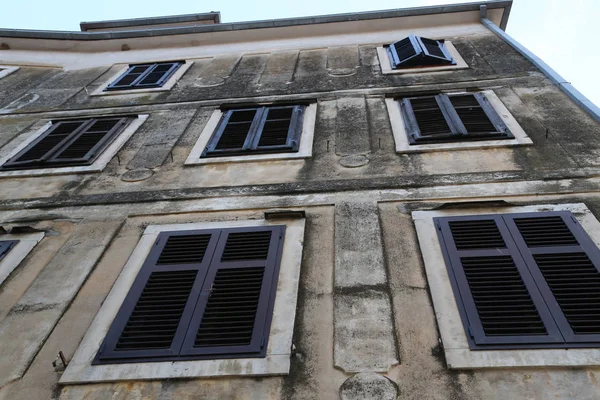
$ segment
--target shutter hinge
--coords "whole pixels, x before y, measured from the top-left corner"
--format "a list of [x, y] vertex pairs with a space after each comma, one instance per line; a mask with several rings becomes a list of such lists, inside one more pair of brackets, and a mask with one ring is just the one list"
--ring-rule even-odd
[[440, 221], [436, 221], [436, 223], [437, 229], [441, 231], [441, 226], [439, 222]]
[[570, 215], [570, 216], [573, 221], [573, 222], [577, 224], [578, 222], [576, 218], [575, 219], [574, 215]]
[[260, 347], [263, 348], [264, 348], [265, 342], [265, 337], [263, 336], [261, 340], [261, 344]]
[[468, 327], [468, 332], [471, 338], [474, 338], [474, 336], [471, 326]]

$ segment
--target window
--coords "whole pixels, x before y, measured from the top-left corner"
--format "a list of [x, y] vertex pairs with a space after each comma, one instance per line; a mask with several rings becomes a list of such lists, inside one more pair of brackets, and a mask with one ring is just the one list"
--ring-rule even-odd
[[566, 366], [580, 366], [597, 365], [600, 358], [600, 319], [595, 311], [600, 305], [600, 249], [600, 223], [584, 204], [563, 204], [488, 208], [467, 210], [463, 208], [412, 212], [448, 367], [453, 369], [497, 367]]
[[130, 65], [126, 72], [121, 75], [104, 89], [106, 91], [121, 90], [140, 89], [155, 88], [162, 87], [167, 81], [180, 67], [186, 61], [177, 61], [173, 62], [168, 62]]
[[496, 113], [482, 93], [448, 95], [444, 94], [429, 96], [404, 98], [400, 100], [403, 118], [408, 130], [408, 136], [411, 144], [426, 143], [436, 143], [452, 141], [473, 140], [508, 139], [514, 138], [500, 117]]
[[297, 152], [299, 148], [302, 129], [304, 106], [296, 105], [292, 106], [267, 106], [226, 110], [214, 134], [202, 155], [204, 157], [213, 157], [250, 154], [260, 154], [278, 152]]
[[[226, 376], [254, 376], [281, 375], [289, 373], [305, 226], [303, 215], [282, 213], [277, 216], [265, 215], [266, 219], [191, 223], [147, 226], [61, 378], [60, 383], [103, 382], [129, 380], [184, 378]], [[114, 243], [115, 250], [123, 251], [121, 243]]]
[[532, 144], [531, 140], [495, 93], [490, 90], [478, 92], [465, 92], [386, 99], [391, 124], [397, 152], [422, 152], [455, 149], [466, 149], [500, 147]]
[[463, 320], [472, 348], [563, 347], [598, 346], [600, 341], [600, 315], [594, 311], [600, 308], [600, 252], [569, 211], [434, 218], [448, 265], [450, 278], [454, 280], [455, 295], [462, 310]]
[[32, 233], [17, 233], [5, 234], [1, 236], [0, 245], [0, 285], [6, 280], [35, 246], [44, 236], [44, 232], [36, 232]]
[[179, 231], [162, 232], [141, 269], [122, 307], [114, 321], [96, 358], [96, 363], [111, 363], [152, 360], [167, 360], [233, 357], [265, 357], [281, 254], [285, 226], [234, 228], [218, 230]]
[[387, 46], [387, 50], [393, 69], [416, 67], [422, 67], [444, 65], [455, 65], [456, 63], [444, 44], [444, 40], [434, 40], [410, 34], [407, 38], [406, 38]]
[[5, 257], [18, 242], [18, 240], [7, 240], [5, 241], [0, 241], [0, 261], [2, 261]]
[[131, 121], [132, 117], [105, 117], [101, 118], [78, 119], [58, 121], [52, 121], [50, 126], [38, 137], [15, 155], [10, 157], [2, 166], [1, 170], [25, 169], [90, 165], [115, 139]]

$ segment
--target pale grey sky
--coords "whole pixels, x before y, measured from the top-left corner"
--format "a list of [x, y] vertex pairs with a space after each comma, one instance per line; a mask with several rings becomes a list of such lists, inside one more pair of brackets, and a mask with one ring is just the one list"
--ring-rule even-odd
[[[85, 2], [74, 0], [19, 0], [4, 3], [0, 15], [0, 28], [55, 30], [79, 30], [79, 22], [115, 19], [220, 11], [223, 22], [243, 21], [376, 10], [468, 2], [468, 0], [356, 0], [334, 1], [312, 0], [291, 1], [273, 0], [230, 0], [208, 1], [186, 0], [103, 0], [95, 2]], [[595, 77], [600, 61], [600, 53], [596, 44], [600, 36], [600, 0], [514, 0], [507, 31], [512, 36], [542, 59], [596, 104], [600, 106], [600, 80]]]

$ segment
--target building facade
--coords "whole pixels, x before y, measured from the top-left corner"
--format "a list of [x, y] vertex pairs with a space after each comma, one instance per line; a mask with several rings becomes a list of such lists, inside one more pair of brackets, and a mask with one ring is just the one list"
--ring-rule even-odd
[[512, 1], [491, 2], [243, 23], [221, 23], [218, 13], [130, 20], [81, 23], [82, 32], [0, 30], [0, 357], [0, 399], [541, 399], [594, 399], [600, 397], [600, 185], [600, 131], [598, 109], [504, 34]]

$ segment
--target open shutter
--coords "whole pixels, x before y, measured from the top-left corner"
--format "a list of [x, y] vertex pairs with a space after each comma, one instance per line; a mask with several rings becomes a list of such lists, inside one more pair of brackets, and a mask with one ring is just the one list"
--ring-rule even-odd
[[302, 118], [304, 106], [282, 106], [280, 107], [266, 107], [263, 113], [257, 133], [254, 137], [250, 148], [261, 152], [278, 151], [298, 151], [301, 131], [302, 131]]
[[60, 148], [64, 143], [75, 135], [77, 135], [88, 121], [86, 120], [76, 120], [72, 121], [65, 121], [53, 123], [48, 130], [13, 157], [6, 162], [2, 167], [4, 169], [17, 168], [21, 169], [26, 168], [33, 168], [43, 166], [45, 161], [53, 154], [55, 150]]
[[162, 232], [158, 237], [115, 318], [94, 363], [131, 362], [160, 357], [174, 357], [178, 355], [208, 270], [221, 230]]
[[247, 108], [245, 109], [237, 109], [229, 110], [224, 113], [216, 131], [209, 143], [203, 154], [204, 157], [242, 154], [250, 148], [253, 136], [252, 134], [260, 122], [263, 108]]
[[18, 242], [18, 240], [6, 240], [4, 241], [0, 241], [0, 260], [1, 262], [10, 251]]
[[473, 348], [483, 344], [486, 348], [507, 345], [540, 344], [564, 343], [563, 338], [518, 249], [500, 215], [483, 215], [440, 218], [434, 218], [442, 246], [453, 288], [469, 340]]
[[181, 351], [181, 356], [211, 356], [260, 357], [265, 356], [272, 315], [285, 226], [270, 226], [268, 227], [234, 228], [223, 231], [205, 282]]
[[390, 45], [387, 49], [392, 64], [392, 68], [417, 66], [421, 59], [419, 56], [422, 52], [421, 48], [418, 41], [414, 35], [409, 35], [409, 36], [401, 40]]
[[514, 214], [509, 214], [503, 216], [530, 270], [567, 342], [575, 343], [600, 342], [600, 251], [569, 211]]
[[66, 140], [59, 150], [55, 152], [48, 160], [49, 163], [66, 163], [89, 164], [106, 148], [129, 121], [129, 118], [103, 118], [101, 119], [92, 119], [75, 135]]
[[461, 123], [450, 114], [444, 104], [445, 99], [443, 95], [430, 96], [409, 98], [403, 99], [401, 104], [403, 117], [409, 132], [409, 141], [414, 144], [416, 143], [441, 141], [451, 139], [455, 139], [461, 132], [461, 126], [456, 125]]
[[470, 137], [482, 137], [488, 139], [495, 137], [513, 137], [502, 120], [497, 114], [482, 93], [469, 94], [453, 95], [449, 96], [449, 101], [461, 122], [465, 128], [466, 134]]
[[422, 37], [415, 37], [419, 43], [424, 55], [427, 65], [442, 65], [455, 64], [455, 62], [450, 54], [444, 45], [444, 40], [434, 40]]
[[139, 81], [155, 64], [143, 64], [141, 65], [136, 65], [130, 66], [128, 70], [107, 87], [105, 90], [109, 91], [112, 90], [118, 90], [131, 89], [135, 83]]

